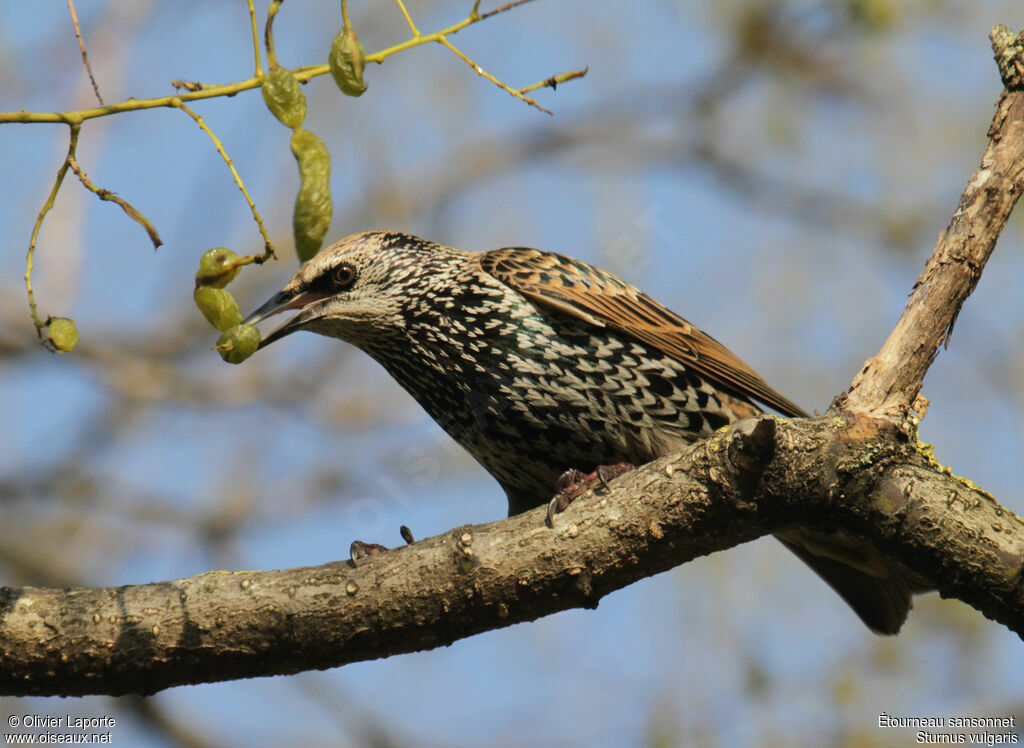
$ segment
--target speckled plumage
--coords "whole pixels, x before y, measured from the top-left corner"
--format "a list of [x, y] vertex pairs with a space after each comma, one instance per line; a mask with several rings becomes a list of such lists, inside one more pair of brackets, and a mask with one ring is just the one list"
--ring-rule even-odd
[[[677, 450], [731, 422], [760, 413], [758, 402], [795, 418], [805, 414], [723, 346], [634, 287], [607, 272], [568, 257], [529, 248], [509, 248], [477, 253], [458, 250], [396, 232], [368, 232], [343, 239], [307, 262], [281, 291], [250, 318], [255, 321], [287, 308], [301, 311], [263, 341], [262, 346], [301, 328], [353, 343], [377, 360], [459, 444], [468, 450], [504, 487], [512, 514], [543, 504], [551, 498], [558, 476], [570, 467], [592, 472], [597, 466], [625, 462], [638, 465]], [[910, 587], [893, 566], [859, 541], [796, 530], [779, 538], [833, 585], [875, 631], [895, 633], [909, 610]]]

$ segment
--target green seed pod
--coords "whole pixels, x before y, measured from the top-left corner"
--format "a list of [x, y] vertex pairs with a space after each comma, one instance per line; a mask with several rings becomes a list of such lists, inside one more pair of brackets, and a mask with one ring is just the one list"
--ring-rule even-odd
[[312, 132], [296, 128], [291, 138], [291, 149], [297, 160], [301, 177], [301, 184], [296, 199], [293, 217], [293, 228], [296, 250], [301, 261], [305, 262], [314, 256], [319, 250], [332, 218], [333, 208], [330, 191], [330, 156], [322, 140]]
[[201, 286], [194, 290], [194, 302], [206, 319], [217, 329], [223, 331], [236, 326], [242, 321], [242, 317], [239, 306], [231, 294], [225, 289]]
[[275, 117], [285, 125], [293, 129], [301, 127], [306, 115], [306, 99], [297, 80], [291, 72], [284, 68], [276, 67], [267, 74], [262, 87], [262, 94], [268, 108]]
[[222, 359], [228, 363], [239, 364], [255, 353], [258, 348], [261, 338], [259, 331], [255, 326], [246, 324], [233, 326], [221, 334], [214, 349], [218, 351]]
[[57, 317], [49, 319], [48, 326], [48, 337], [46, 342], [58, 353], [67, 353], [73, 350], [77, 345], [79, 338], [74, 321], [69, 318]]
[[365, 65], [365, 51], [356, 33], [352, 28], [344, 27], [333, 41], [329, 57], [329, 65], [331, 73], [339, 89], [347, 95], [358, 97], [366, 90], [366, 85], [363, 79], [363, 72]]
[[241, 266], [235, 266], [234, 262], [239, 259], [238, 255], [230, 249], [219, 247], [207, 251], [202, 255], [199, 268], [195, 276], [196, 286], [209, 286], [213, 288], [223, 288], [235, 278], [240, 270]]

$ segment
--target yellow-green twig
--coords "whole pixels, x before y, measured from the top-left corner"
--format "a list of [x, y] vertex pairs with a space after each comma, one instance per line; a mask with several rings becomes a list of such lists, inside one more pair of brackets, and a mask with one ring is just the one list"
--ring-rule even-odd
[[[237, 268], [250, 264], [261, 264], [268, 259], [268, 255], [264, 254], [248, 254], [237, 258], [221, 266], [221, 270], [217, 275], [224, 275]], [[196, 286], [197, 288], [200, 284], [197, 279]]]
[[265, 243], [265, 252], [257, 262], [262, 262], [275, 256], [274, 249], [259, 213], [232, 161], [223, 147], [219, 139], [206, 124], [200, 115], [185, 105], [181, 98], [175, 97], [171, 105], [187, 113], [210, 138], [229, 169], [236, 184], [245, 198], [251, 210]]
[[28, 298], [30, 313], [38, 336], [42, 341], [43, 337], [42, 329], [48, 324], [42, 321], [38, 314], [31, 277], [34, 267], [34, 257], [36, 244], [41, 227], [46, 216], [53, 207], [56, 198], [76, 151], [80, 129], [80, 125], [71, 125], [70, 132], [68, 154], [58, 170], [54, 184], [44, 205], [38, 214], [31, 234], [30, 241], [26, 257], [26, 269], [24, 277]]
[[188, 91], [201, 91], [204, 87], [202, 83], [197, 81], [187, 81], [179, 79], [175, 79], [171, 81], [171, 85], [177, 90], [184, 89]]
[[[414, 38], [418, 37], [421, 35], [406, 8], [402, 0], [396, 0], [397, 3], [406, 21], [409, 26]], [[345, 6], [346, 4], [345, 0], [342, 0], [342, 4], [345, 24], [348, 28], [349, 23]]]
[[559, 83], [563, 83], [567, 81], [584, 77], [587, 73], [590, 67], [579, 70], [567, 72], [555, 75], [545, 80], [517, 90], [521, 95], [531, 91], [546, 87], [551, 87], [554, 91]]
[[155, 249], [162, 245], [162, 241], [157, 231], [150, 221], [125, 200], [109, 190], [97, 187], [87, 176], [78, 163], [74, 155], [68, 154], [67, 163], [87, 189], [94, 193], [102, 200], [114, 202], [120, 206], [128, 216], [140, 224], [146, 231]]
[[[534, 0], [515, 0], [505, 5], [487, 12], [486, 14], [479, 15], [479, 21], [490, 17], [510, 10], [517, 7], [533, 1]], [[479, 0], [476, 1], [474, 8], [474, 13], [478, 13], [479, 4]]]
[[264, 41], [267, 50], [268, 64], [272, 70], [278, 66], [273, 38], [273, 23], [280, 5], [283, 0], [273, 0], [269, 7], [267, 21], [265, 26]]
[[80, 50], [83, 62], [85, 68], [93, 88], [95, 94], [101, 106], [105, 103], [101, 95], [96, 81], [93, 75], [81, 33], [79, 22], [73, 0], [68, 0], [68, 5], [71, 18], [73, 23], [75, 34]]
[[185, 102], [234, 95], [243, 91], [259, 87], [262, 79], [254, 78], [232, 84], [211, 86], [187, 93], [148, 99], [139, 99], [131, 98], [110, 105], [68, 112], [34, 112], [22, 111], [0, 113], [0, 124], [9, 123], [55, 123], [77, 125], [87, 120], [126, 112], [174, 106], [174, 100]]
[[259, 36], [255, 10], [253, 0], [248, 0], [248, 6], [254, 47], [255, 69], [254, 77], [261, 78], [263, 74], [262, 69], [261, 56], [259, 44]]
[[535, 100], [524, 95], [520, 92], [510, 87], [483, 69], [448, 41], [446, 37], [442, 35], [437, 41], [445, 46], [472, 68], [479, 75], [485, 78], [506, 92], [543, 112], [551, 115], [552, 112], [538, 104]]
[[[75, 125], [90, 119], [108, 116], [124, 112], [176, 106], [175, 101], [182, 103], [212, 98], [233, 96], [244, 91], [260, 87], [263, 82], [263, 75], [234, 83], [218, 85], [202, 85], [201, 89], [168, 96], [145, 99], [132, 98], [105, 106], [66, 112], [31, 112], [23, 110], [12, 112], [0, 112], [0, 124], [11, 123], [55, 123]], [[420, 45], [438, 42], [444, 37], [451, 36], [470, 25], [511, 9], [531, 0], [516, 0], [518, 1], [480, 15], [475, 4], [474, 12], [462, 20], [436, 33], [415, 36], [400, 43], [366, 56], [366, 61], [379, 63], [389, 56]], [[304, 83], [315, 77], [329, 73], [329, 65], [323, 65], [299, 67], [295, 72], [298, 80]]]

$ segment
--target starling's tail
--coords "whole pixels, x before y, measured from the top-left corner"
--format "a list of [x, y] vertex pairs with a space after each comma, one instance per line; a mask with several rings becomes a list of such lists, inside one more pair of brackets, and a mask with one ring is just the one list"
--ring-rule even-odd
[[775, 536], [787, 547], [809, 566], [843, 598], [871, 630], [878, 634], [891, 635], [898, 633], [912, 606], [912, 594], [929, 591], [933, 587], [930, 583], [882, 556], [876, 549], [864, 540], [841, 533], [824, 533], [803, 529], [794, 529]]

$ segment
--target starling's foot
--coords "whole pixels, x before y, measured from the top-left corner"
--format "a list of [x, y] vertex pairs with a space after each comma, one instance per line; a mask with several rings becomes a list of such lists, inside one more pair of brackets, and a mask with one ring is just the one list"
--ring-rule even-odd
[[545, 522], [548, 527], [553, 527], [554, 515], [562, 512], [580, 495], [599, 486], [607, 490], [609, 481], [627, 472], [634, 470], [635, 466], [629, 463], [622, 462], [611, 465], [600, 465], [594, 472], [587, 474], [577, 469], [568, 470], [560, 476], [556, 483], [557, 492], [548, 505]]
[[635, 465], [624, 462], [620, 462], [612, 465], [604, 466], [599, 466], [595, 472], [600, 483], [607, 491], [609, 488], [608, 482], [619, 476], [636, 469]]
[[556, 481], [555, 488], [560, 493], [571, 493], [579, 488], [579, 486], [586, 484], [588, 480], [588, 475], [580, 470], [571, 468], [560, 475]]
[[[373, 543], [367, 543], [358, 540], [351, 542], [350, 549], [350, 559], [353, 565], [361, 558], [379, 554], [390, 550], [384, 545]], [[407, 544], [412, 544], [414, 540], [411, 530], [403, 524], [400, 528], [400, 535]]]
[[351, 542], [350, 549], [350, 559], [353, 565], [361, 558], [379, 554], [390, 550], [384, 545], [373, 543], [367, 543], [358, 540]]

